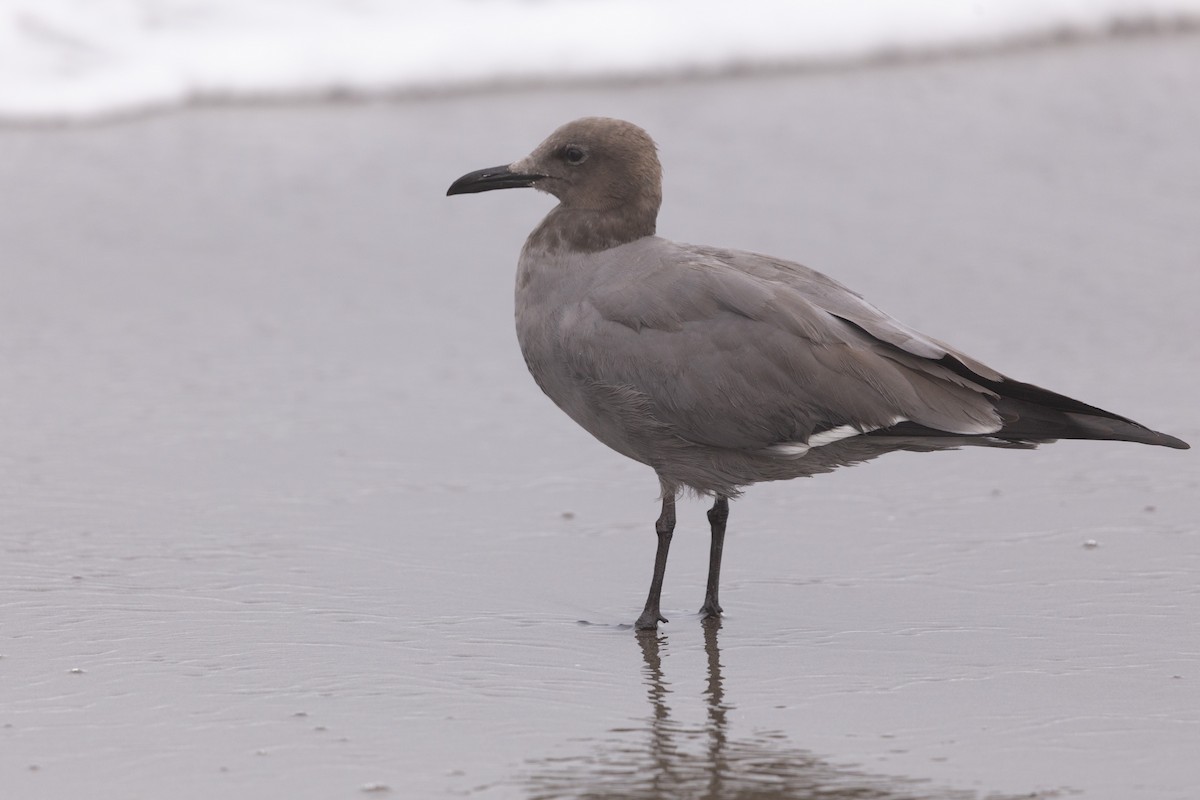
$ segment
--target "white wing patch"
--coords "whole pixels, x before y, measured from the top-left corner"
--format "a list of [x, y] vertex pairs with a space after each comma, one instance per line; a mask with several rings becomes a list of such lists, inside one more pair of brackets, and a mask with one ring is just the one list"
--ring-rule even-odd
[[765, 448], [765, 453], [772, 456], [782, 458], [798, 458], [803, 456], [813, 449], [855, 436], [860, 435], [891, 426], [907, 420], [901, 417], [895, 417], [885, 425], [863, 428], [850, 424], [840, 426], [813, 434], [809, 438], [808, 442], [790, 442], [773, 445]]

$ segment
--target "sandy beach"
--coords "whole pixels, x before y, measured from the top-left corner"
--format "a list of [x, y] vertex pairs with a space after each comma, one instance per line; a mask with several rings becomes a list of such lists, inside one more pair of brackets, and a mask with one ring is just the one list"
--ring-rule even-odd
[[1099, 800], [1194, 800], [1200, 780], [1200, 456], [1120, 443], [1064, 442], [1034, 451], [897, 454], [828, 476], [752, 488], [731, 510], [719, 631], [699, 623], [708, 543], [703, 501], [681, 501], [659, 636], [640, 640], [630, 631], [651, 574], [658, 487], [650, 470], [604, 449], [551, 405], [528, 377], [512, 331], [512, 281], [518, 249], [552, 201], [531, 191], [444, 198], [459, 174], [520, 158], [558, 124], [585, 114], [625, 117], [657, 139], [666, 176], [661, 235], [773, 254], [828, 272], [898, 318], [1004, 371], [1200, 444], [1200, 153], [1200, 36], [1183, 34], [1037, 48], [976, 58], [718, 80], [534, 90], [419, 100], [194, 108], [94, 126], [0, 129], [0, 796], [15, 798], [661, 797], [904, 798], [1078, 797]]

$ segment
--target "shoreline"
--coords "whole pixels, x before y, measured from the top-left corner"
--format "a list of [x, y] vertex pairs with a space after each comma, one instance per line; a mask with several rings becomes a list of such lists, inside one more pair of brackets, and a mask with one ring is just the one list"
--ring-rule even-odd
[[736, 62], [708, 67], [667, 68], [634, 75], [603, 73], [588, 77], [503, 79], [449, 85], [364, 89], [333, 86], [323, 89], [254, 93], [211, 92], [199, 93], [176, 100], [148, 103], [84, 115], [7, 116], [0, 111], [0, 130], [58, 130], [118, 125], [146, 118], [195, 109], [329, 105], [338, 106], [449, 101], [501, 94], [520, 94], [577, 89], [607, 90], [629, 88], [651, 88], [783, 77], [825, 76], [1015, 57], [1044, 50], [1134, 43], [1148, 39], [1200, 38], [1200, 16], [1181, 14], [1169, 19], [1115, 19], [1097, 31], [1062, 26], [1039, 33], [988, 42], [881, 52], [844, 58], [810, 59], [803, 58], [756, 62]]

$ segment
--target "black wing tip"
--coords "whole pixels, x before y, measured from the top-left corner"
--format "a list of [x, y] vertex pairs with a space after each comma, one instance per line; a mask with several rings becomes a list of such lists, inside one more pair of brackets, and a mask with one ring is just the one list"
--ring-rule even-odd
[[1099, 417], [1068, 412], [1064, 416], [1073, 422], [1077, 428], [1077, 432], [1064, 434], [1064, 438], [1089, 438], [1100, 440], [1123, 441], [1182, 450], [1190, 449], [1190, 444], [1177, 437], [1151, 429], [1138, 423], [1117, 417]]
[[1171, 435], [1158, 432], [1154, 432], [1158, 440], [1150, 443], [1154, 444], [1180, 450], [1187, 450], [1191, 449], [1191, 445], [1187, 442]]

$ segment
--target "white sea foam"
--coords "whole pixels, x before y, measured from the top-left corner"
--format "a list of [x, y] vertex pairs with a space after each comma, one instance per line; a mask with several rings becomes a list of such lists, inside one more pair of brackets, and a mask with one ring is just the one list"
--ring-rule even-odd
[[453, 89], [495, 83], [656, 74], [763, 64], [852, 60], [877, 55], [987, 45], [1060, 31], [1092, 33], [1119, 21], [1147, 23], [1200, 18], [1200, 0], [828, 0], [742, 0], [736, 3], [695, 0], [0, 0], [0, 119], [82, 118], [206, 97], [251, 97], [322, 93]]

